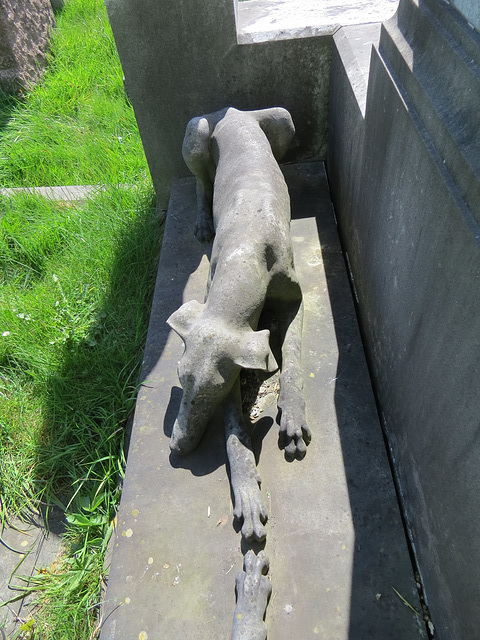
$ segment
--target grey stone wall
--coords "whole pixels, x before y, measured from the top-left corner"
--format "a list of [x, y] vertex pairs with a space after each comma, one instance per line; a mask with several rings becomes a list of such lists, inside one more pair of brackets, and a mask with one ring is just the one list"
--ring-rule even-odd
[[0, 86], [7, 91], [15, 91], [37, 81], [40, 76], [45, 64], [45, 55], [48, 48], [50, 31], [55, 22], [50, 0], [3, 0], [0, 4]]
[[166, 205], [172, 178], [189, 174], [181, 156], [181, 146], [187, 122], [193, 117], [229, 106], [245, 109], [254, 109], [278, 106], [286, 107], [292, 115], [297, 131], [296, 145], [290, 155], [290, 160], [321, 158], [325, 156], [327, 144], [327, 108], [333, 26], [326, 36], [247, 44], [238, 44], [236, 29], [236, 2], [228, 0], [106, 0], [106, 5], [125, 76], [126, 88], [133, 105], [154, 185], [160, 202]]
[[358, 97], [361, 80], [354, 65], [351, 44], [342, 32], [336, 34], [332, 68], [328, 165], [332, 193], [355, 290], [364, 337], [385, 429], [393, 457], [411, 539], [439, 640], [460, 640], [477, 637], [480, 624], [480, 548], [477, 541], [480, 522], [480, 398], [479, 387], [480, 339], [480, 124], [478, 106], [480, 99], [480, 37], [452, 6], [438, 0], [402, 0], [396, 17], [382, 26], [379, 48], [372, 55], [366, 104]]

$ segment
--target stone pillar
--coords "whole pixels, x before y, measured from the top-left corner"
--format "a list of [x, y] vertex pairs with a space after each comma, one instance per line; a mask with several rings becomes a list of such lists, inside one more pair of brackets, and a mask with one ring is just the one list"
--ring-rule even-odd
[[49, 36], [55, 21], [50, 0], [4, 0], [0, 4], [0, 86], [7, 91], [16, 91], [31, 84], [36, 82], [39, 78], [45, 65], [45, 57], [49, 42]]

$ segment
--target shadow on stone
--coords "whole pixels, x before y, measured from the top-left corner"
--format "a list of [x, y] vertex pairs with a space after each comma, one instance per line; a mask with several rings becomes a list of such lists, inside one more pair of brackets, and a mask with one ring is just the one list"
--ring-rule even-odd
[[272, 418], [268, 417], [263, 417], [256, 422], [253, 426], [252, 437], [252, 448], [255, 458], [257, 464], [259, 463], [262, 449], [262, 444], [264, 439], [269, 431], [275, 423]]
[[164, 433], [166, 437], [170, 438], [175, 420], [178, 413], [179, 408], [182, 395], [182, 389], [176, 386], [172, 386], [170, 400], [167, 406], [165, 413], [163, 428]]
[[[341, 250], [333, 216], [317, 216], [317, 225], [338, 350], [337, 372], [332, 382], [335, 386], [334, 400], [354, 534], [354, 545], [352, 561], [349, 625], [349, 638], [365, 637], [378, 638], [387, 636], [400, 640], [405, 637], [405, 630], [409, 628], [416, 638], [424, 637], [425, 630], [422, 618], [404, 606], [394, 592], [392, 586], [420, 611], [402, 522], [364, 354], [352, 297], [347, 295], [346, 268], [339, 256]], [[377, 599], [376, 615], [372, 617], [372, 600]], [[366, 467], [367, 454], [370, 462]]]
[[[226, 464], [226, 457], [223, 418], [221, 411], [217, 411], [210, 423], [205, 434], [194, 451], [184, 456], [171, 452], [169, 460], [172, 467], [176, 469], [187, 469], [195, 476], [205, 476], [210, 474], [220, 467]], [[177, 396], [167, 410], [167, 415], [174, 411], [174, 407], [178, 407], [179, 399]], [[181, 391], [177, 386], [172, 389], [172, 395], [178, 396], [176, 392]]]

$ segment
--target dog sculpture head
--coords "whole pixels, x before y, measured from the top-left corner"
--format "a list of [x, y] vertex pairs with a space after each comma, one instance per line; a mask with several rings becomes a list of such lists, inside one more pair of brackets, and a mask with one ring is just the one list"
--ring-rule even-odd
[[195, 301], [186, 303], [170, 316], [166, 323], [181, 337], [185, 344], [185, 351], [178, 364], [178, 376], [183, 389], [183, 393], [179, 413], [173, 429], [170, 448], [177, 453], [187, 453], [195, 448], [202, 436], [213, 413], [231, 389], [241, 368], [257, 369], [272, 372], [276, 370], [278, 366], [269, 345], [269, 330], [254, 331], [249, 328], [240, 328], [229, 326], [217, 318], [210, 318], [204, 313], [206, 305]]

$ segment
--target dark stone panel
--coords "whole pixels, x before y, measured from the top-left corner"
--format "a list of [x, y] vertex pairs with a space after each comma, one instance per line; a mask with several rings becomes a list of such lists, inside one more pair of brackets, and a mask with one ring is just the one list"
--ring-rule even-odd
[[398, 16], [383, 25], [379, 48], [380, 53], [411, 111], [415, 111], [447, 169], [461, 196], [478, 222], [480, 221], [480, 116], [480, 34], [468, 26], [465, 19], [448, 4], [423, 0], [418, 8], [412, 0], [401, 4]]

